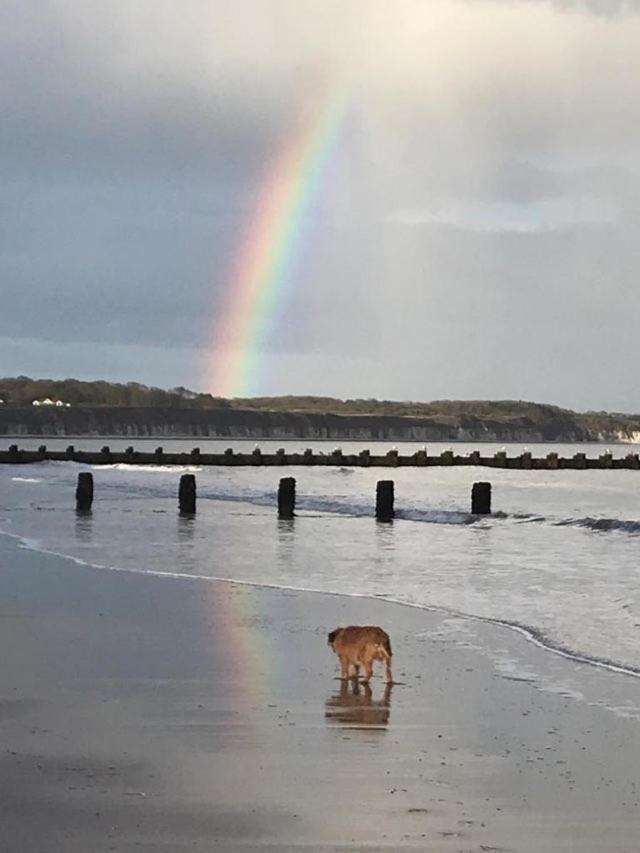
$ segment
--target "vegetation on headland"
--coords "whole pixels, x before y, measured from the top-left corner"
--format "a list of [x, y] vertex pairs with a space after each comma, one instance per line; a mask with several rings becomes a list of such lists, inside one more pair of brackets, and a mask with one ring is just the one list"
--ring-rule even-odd
[[[265, 438], [349, 438], [439, 440], [559, 441], [632, 440], [640, 438], [640, 415], [599, 412], [578, 413], [555, 406], [521, 401], [460, 401], [446, 400], [427, 402], [344, 399], [314, 396], [294, 396], [225, 399], [179, 387], [167, 390], [134, 383], [87, 382], [73, 379], [55, 380], [21, 377], [0, 379], [0, 434], [75, 434], [151, 436], [188, 435]], [[33, 407], [33, 401], [47, 399], [69, 403], [71, 408]]]

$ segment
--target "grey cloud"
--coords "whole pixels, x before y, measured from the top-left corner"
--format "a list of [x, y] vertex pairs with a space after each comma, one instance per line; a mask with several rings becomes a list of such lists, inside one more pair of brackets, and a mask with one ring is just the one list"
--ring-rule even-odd
[[87, 373], [169, 384], [201, 384], [198, 362], [212, 340], [267, 170], [306, 108], [320, 115], [328, 93], [342, 88], [351, 93], [348, 117], [317, 194], [302, 214], [304, 239], [263, 347], [264, 392], [290, 391], [395, 397], [518, 396], [591, 407], [640, 408], [632, 372], [640, 354], [632, 327], [637, 289], [640, 170], [640, 20], [632, 3], [547, 0], [405, 0], [398, 6], [361, 0], [186, 1], [177, 13], [174, 0], [8, 2], [0, 10], [3, 120], [0, 127], [0, 270], [4, 305], [0, 317], [0, 361], [20, 372], [46, 373], [48, 361], [61, 373], [73, 373], [84, 350]]

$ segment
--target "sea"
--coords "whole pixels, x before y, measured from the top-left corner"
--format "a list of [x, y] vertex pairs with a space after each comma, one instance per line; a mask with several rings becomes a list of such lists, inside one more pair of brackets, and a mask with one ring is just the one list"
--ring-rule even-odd
[[[518, 471], [472, 467], [369, 469], [342, 467], [239, 467], [86, 465], [69, 462], [41, 462], [30, 465], [0, 465], [0, 533], [19, 538], [25, 547], [65, 555], [81, 563], [113, 571], [140, 572], [178, 579], [224, 579], [240, 583], [389, 600], [449, 615], [457, 638], [467, 630], [472, 644], [474, 623], [494, 623], [501, 632], [512, 631], [555, 656], [636, 678], [640, 675], [640, 471], [629, 470]], [[0, 449], [17, 441], [23, 448], [74, 446], [88, 451], [108, 444], [114, 451], [130, 444], [147, 452], [162, 444], [167, 452], [189, 451], [196, 443], [203, 452], [254, 449], [255, 441], [79, 438], [35, 438], [0, 438]], [[283, 447], [290, 453], [310, 447], [325, 454], [340, 446], [346, 454], [368, 448], [379, 454], [395, 447], [403, 454], [422, 449], [422, 443], [277, 441], [258, 442], [264, 453]], [[527, 448], [537, 457], [554, 451], [565, 457], [580, 451], [596, 457], [608, 449], [617, 457], [635, 451], [631, 445], [533, 444]], [[395, 480], [396, 520], [388, 525], [374, 520], [376, 480], [390, 478]], [[277, 520], [276, 489], [281, 476], [297, 478], [297, 517], [292, 521]], [[198, 503], [196, 517], [180, 517], [177, 510], [178, 477], [187, 471], [196, 474]], [[76, 515], [74, 494], [78, 471], [92, 470], [96, 487], [92, 514]], [[472, 482], [480, 480], [492, 482], [493, 514], [484, 518], [469, 515]], [[510, 649], [508, 661], [498, 641], [492, 652], [499, 665], [521, 679], [528, 676]], [[451, 447], [462, 454], [478, 449], [479, 444], [428, 444], [427, 453], [437, 454]], [[481, 445], [484, 454], [504, 449], [511, 455], [523, 452], [522, 445]]]

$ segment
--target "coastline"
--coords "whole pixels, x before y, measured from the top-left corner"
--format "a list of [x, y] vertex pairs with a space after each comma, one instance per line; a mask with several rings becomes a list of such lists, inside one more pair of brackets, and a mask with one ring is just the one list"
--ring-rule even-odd
[[[25, 548], [1, 535], [0, 720], [6, 737], [1, 787], [6, 844], [14, 851], [191, 850], [395, 850], [632, 851], [640, 831], [636, 785], [638, 720], [558, 692], [542, 691], [525, 678], [502, 675], [478, 648], [450, 642], [447, 615], [374, 600], [96, 569]], [[350, 622], [382, 623], [391, 632], [397, 683], [386, 700], [381, 676], [374, 679], [372, 696], [340, 692], [335, 658], [326, 647], [326, 630]], [[526, 654], [539, 669], [546, 653], [529, 644]], [[613, 689], [624, 676], [596, 673]], [[555, 666], [573, 668], [581, 665], [558, 659]]]

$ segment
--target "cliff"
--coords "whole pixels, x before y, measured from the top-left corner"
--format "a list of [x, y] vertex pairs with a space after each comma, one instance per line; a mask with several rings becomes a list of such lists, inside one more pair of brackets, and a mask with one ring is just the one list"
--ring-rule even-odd
[[92, 406], [87, 405], [67, 408], [0, 405], [0, 436], [63, 436], [190, 437], [276, 439], [392, 440], [445, 441], [465, 440], [532, 443], [538, 441], [564, 441], [568, 442], [638, 440], [640, 423], [630, 416], [582, 415], [553, 407], [538, 407], [535, 412], [487, 414], [482, 415], [461, 413], [414, 416], [371, 414], [338, 414], [329, 412], [256, 410], [237, 408], [199, 409], [162, 407]]

